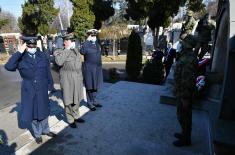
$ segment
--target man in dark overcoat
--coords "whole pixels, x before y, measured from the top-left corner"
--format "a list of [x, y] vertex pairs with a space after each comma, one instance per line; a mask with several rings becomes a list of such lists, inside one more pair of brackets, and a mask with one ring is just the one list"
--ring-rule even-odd
[[87, 32], [87, 39], [83, 44], [80, 50], [81, 54], [84, 55], [83, 74], [85, 85], [87, 94], [87, 98], [88, 108], [89, 106], [90, 110], [95, 111], [96, 109], [96, 107], [102, 107], [102, 105], [97, 102], [96, 99], [96, 95], [97, 91], [101, 86], [103, 82], [102, 65], [101, 55], [101, 51], [99, 43], [98, 43], [96, 35], [97, 35], [97, 31], [96, 29], [92, 29]]
[[165, 79], [166, 79], [170, 71], [170, 70], [175, 58], [176, 58], [176, 50], [173, 48], [171, 43], [168, 43], [167, 46], [166, 56], [164, 61], [165, 71], [166, 72]]
[[18, 70], [20, 74], [22, 79], [21, 88], [21, 116], [22, 121], [32, 122], [33, 133], [36, 139], [36, 143], [42, 143], [42, 139], [41, 135], [47, 135], [54, 138], [55, 134], [50, 132], [48, 122], [48, 117], [50, 113], [49, 99], [48, 92], [53, 90], [53, 81], [52, 76], [50, 70], [50, 66], [49, 61], [47, 55], [38, 48], [37, 47], [37, 42], [35, 37], [32, 37], [23, 44], [19, 46], [19, 50], [13, 54], [5, 65], [5, 69], [9, 71], [14, 71]]

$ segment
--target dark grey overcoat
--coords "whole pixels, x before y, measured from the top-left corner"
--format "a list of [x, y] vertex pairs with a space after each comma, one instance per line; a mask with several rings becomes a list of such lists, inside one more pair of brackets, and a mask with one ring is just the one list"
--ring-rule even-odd
[[54, 52], [55, 60], [55, 62], [61, 67], [59, 73], [60, 71], [60, 82], [63, 93], [64, 104], [66, 105], [75, 104], [79, 104], [80, 102], [83, 98], [83, 85], [82, 64], [81, 56], [77, 49], [59, 49]]

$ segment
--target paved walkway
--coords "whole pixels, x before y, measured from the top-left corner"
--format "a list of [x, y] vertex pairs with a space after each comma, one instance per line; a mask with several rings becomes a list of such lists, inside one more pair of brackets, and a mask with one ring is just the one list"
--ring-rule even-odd
[[172, 145], [172, 141], [174, 141], [173, 133], [180, 130], [176, 118], [176, 110], [174, 106], [159, 104], [159, 96], [164, 87], [160, 86], [134, 83], [128, 82], [119, 82], [106, 89], [99, 94], [99, 98], [104, 107], [94, 112], [90, 112], [82, 117], [87, 121], [83, 124], [79, 124], [78, 129], [73, 129], [66, 127], [62, 130], [56, 138], [52, 139], [40, 146], [32, 144], [23, 149], [23, 152], [28, 151], [32, 154], [69, 155], [172, 155], [208, 155], [210, 147], [208, 139], [209, 137], [207, 114], [201, 111], [193, 111], [193, 120], [192, 147], [177, 148]]
[[[27, 154], [27, 151], [23, 151], [34, 142], [34, 139], [28, 129], [31, 130], [31, 125], [27, 123], [25, 123], [19, 120], [20, 116], [20, 105], [18, 101], [17, 103], [7, 107], [0, 110], [0, 134], [3, 140], [4, 144], [5, 145], [0, 145], [0, 155], [6, 155], [14, 153], [16, 150], [16, 154], [23, 154], [21, 155]], [[55, 83], [55, 87], [58, 91], [50, 95], [50, 102], [51, 110], [49, 120], [49, 124], [52, 130], [56, 132], [58, 132], [63, 129], [63, 127], [67, 126], [66, 122], [60, 120], [65, 120], [63, 106], [63, 102], [61, 98], [62, 96], [59, 85]], [[89, 111], [88, 108], [83, 105], [82, 105], [80, 109], [81, 113], [85, 114]], [[8, 95], [10, 94], [6, 94], [6, 96], [11, 96], [14, 100], [19, 101], [20, 98], [18, 98], [14, 94]], [[110, 85], [111, 84], [105, 83], [104, 84], [104, 89]], [[57, 126], [61, 124], [62, 122], [62, 128]], [[18, 93], [18, 90], [14, 90], [17, 91]]]

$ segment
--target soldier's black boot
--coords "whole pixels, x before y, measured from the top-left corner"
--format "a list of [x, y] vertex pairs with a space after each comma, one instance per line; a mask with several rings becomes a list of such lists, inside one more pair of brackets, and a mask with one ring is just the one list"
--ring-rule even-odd
[[75, 122], [72, 123], [68, 125], [72, 128], [77, 128], [77, 126]]
[[88, 107], [91, 111], [95, 111], [96, 109], [96, 107], [94, 105], [90, 104], [88, 104]]
[[182, 137], [177, 140], [173, 142], [173, 145], [177, 147], [180, 147], [187, 146], [191, 145], [191, 134], [181, 134], [180, 136]]
[[173, 144], [174, 146], [179, 147], [187, 146], [191, 145], [191, 140], [187, 139], [180, 139], [173, 142]]
[[181, 133], [174, 133], [174, 137], [178, 139], [182, 139], [183, 138], [183, 134]]

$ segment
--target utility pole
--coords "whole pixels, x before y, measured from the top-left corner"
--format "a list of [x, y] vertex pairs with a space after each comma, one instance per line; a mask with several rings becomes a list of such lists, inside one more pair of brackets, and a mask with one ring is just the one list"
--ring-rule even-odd
[[58, 14], [60, 24], [61, 30], [64, 30], [63, 25], [60, 14], [60, 11]]
[[68, 27], [70, 27], [70, 23], [69, 12], [68, 1], [70, 0], [66, 0], [66, 5], [67, 15]]

